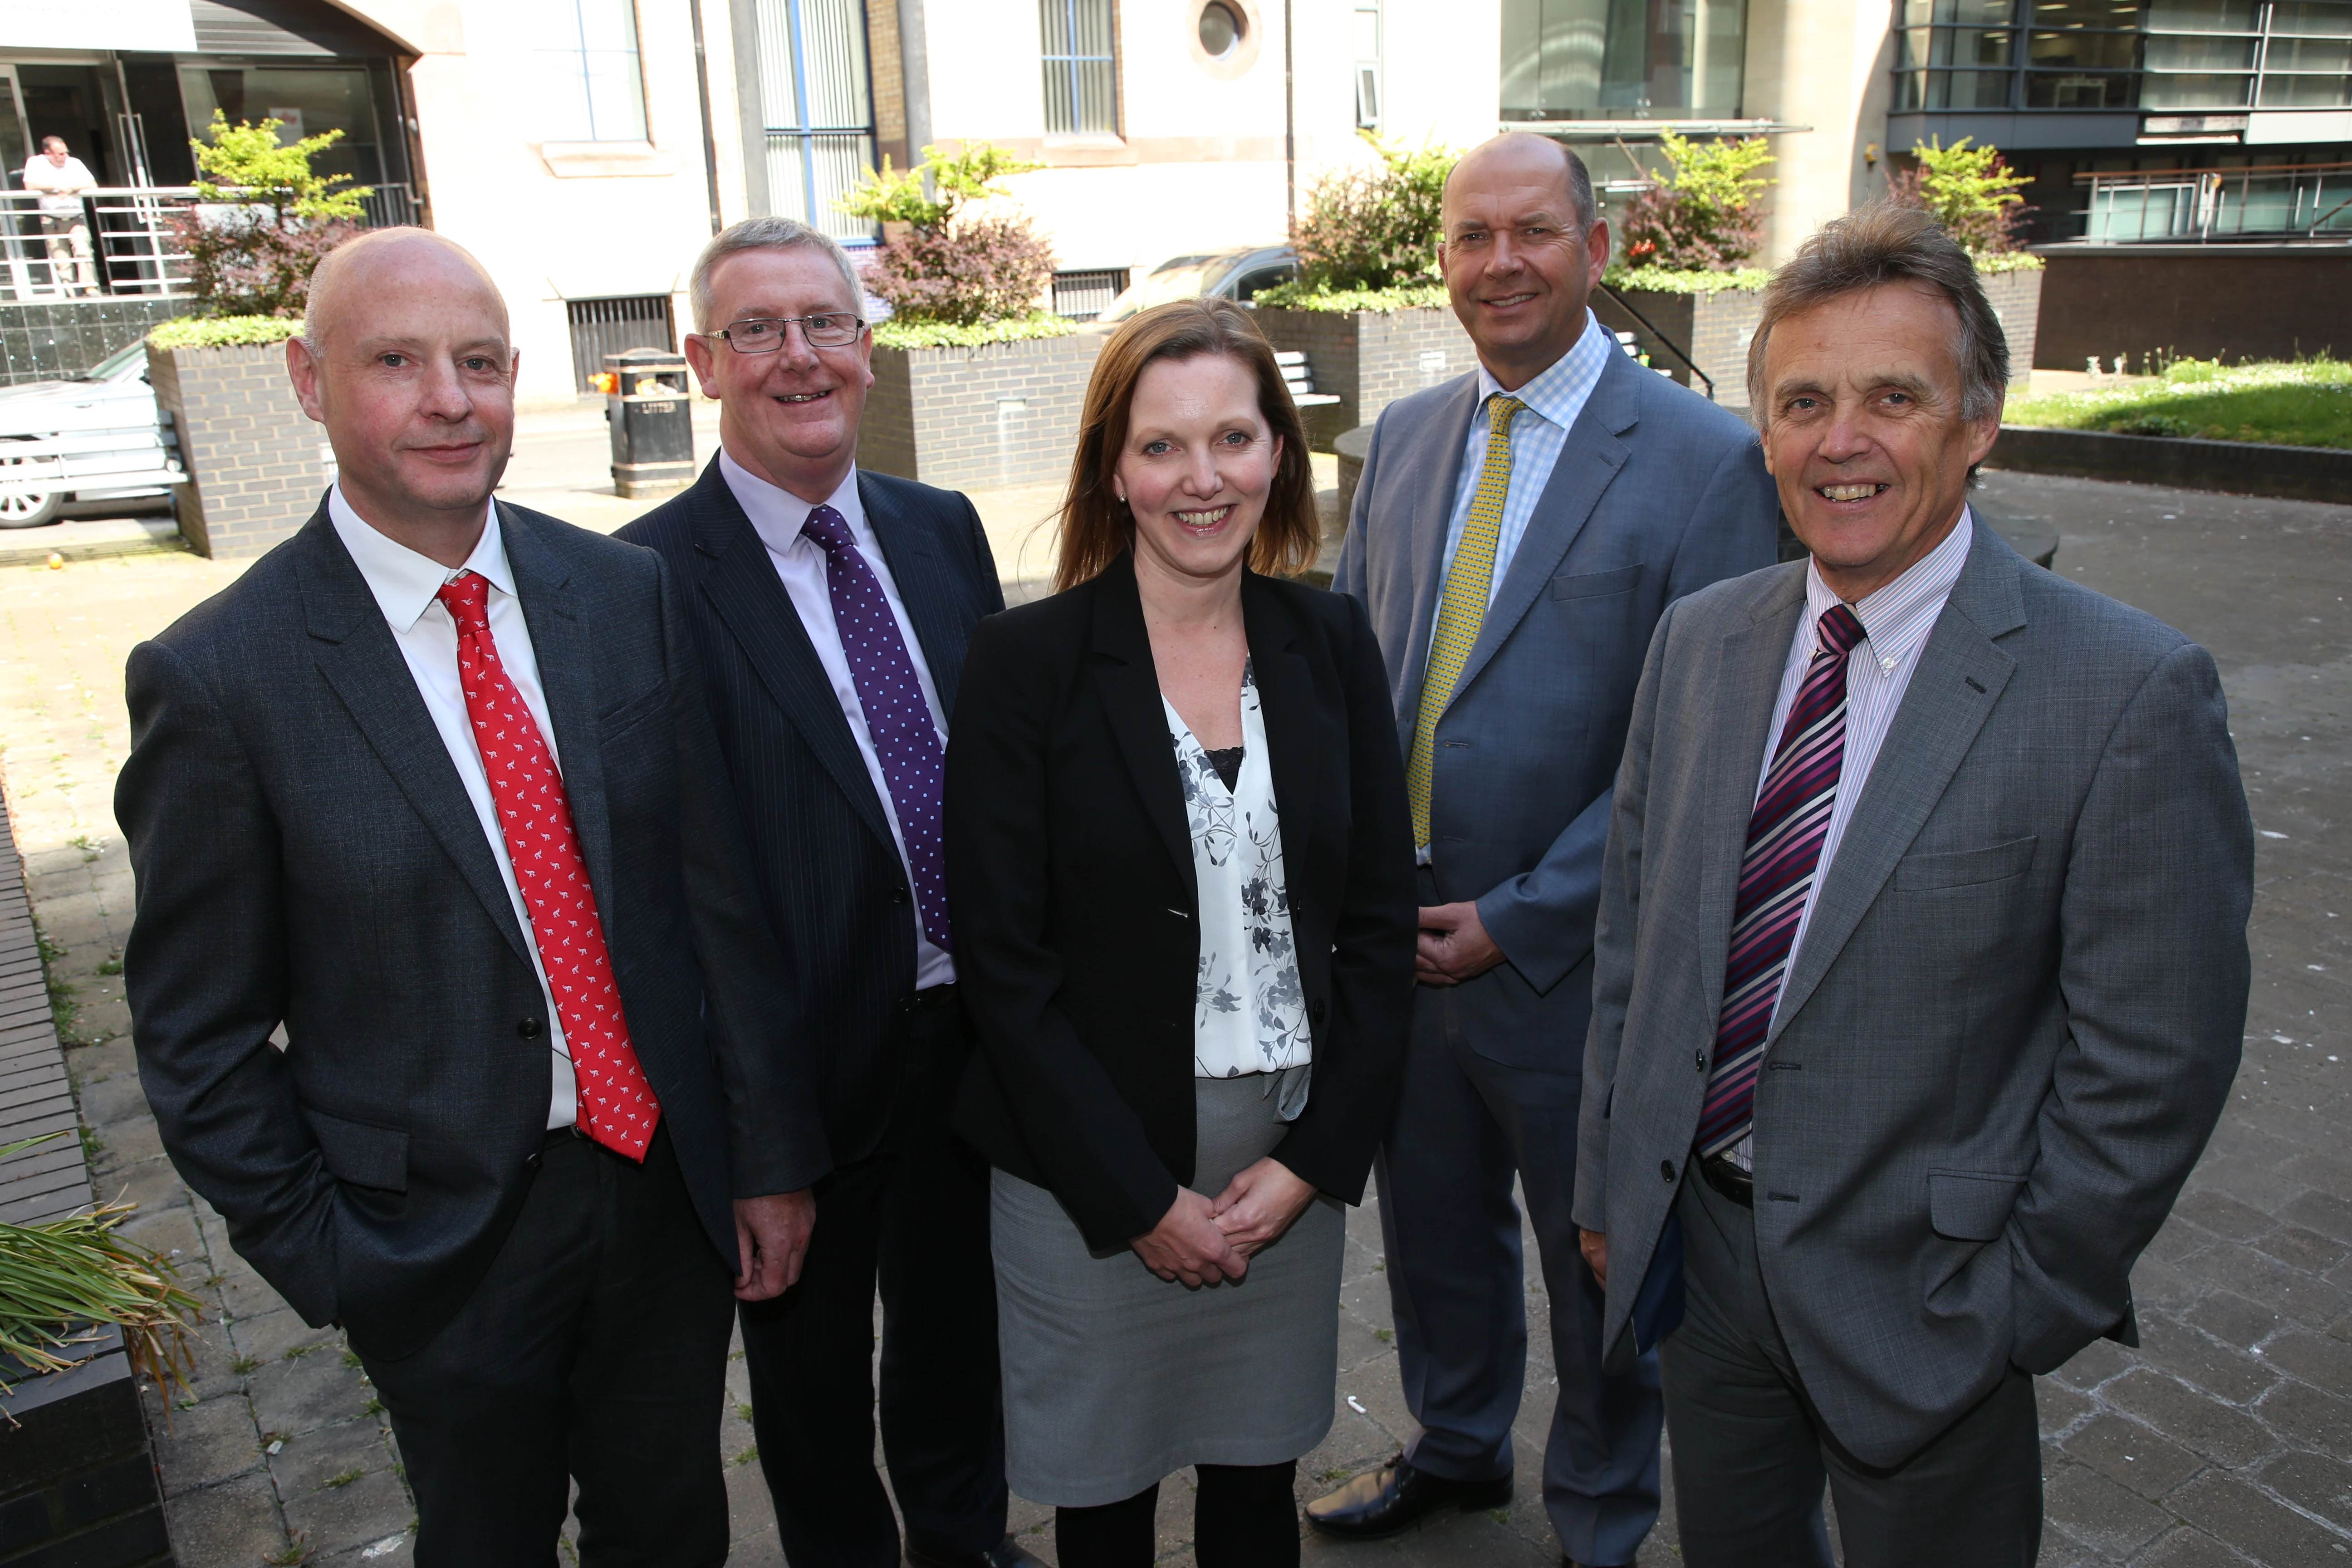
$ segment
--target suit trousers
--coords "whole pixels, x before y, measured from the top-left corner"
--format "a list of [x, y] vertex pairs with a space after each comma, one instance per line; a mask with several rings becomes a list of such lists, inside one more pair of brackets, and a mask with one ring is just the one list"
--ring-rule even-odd
[[1672, 1443], [1681, 1551], [1691, 1568], [1829, 1568], [1832, 1561], [1822, 1508], [1824, 1482], [1832, 1499], [1846, 1568], [2030, 1568], [2037, 1560], [2043, 1513], [2038, 1426], [2032, 1377], [2012, 1365], [1994, 1389], [1919, 1453], [1893, 1469], [1868, 1467], [1844, 1453], [1819, 1419], [1779, 1331], [1758, 1264], [1753, 1212], [1714, 1191], [1693, 1169], [1677, 1201], [1685, 1236], [1686, 1316], [1662, 1348], [1664, 1394]]
[[1509, 1473], [1527, 1353], [1521, 1215], [1512, 1192], [1516, 1173], [1536, 1233], [1549, 1301], [1551, 1346], [1559, 1388], [1545, 1447], [1544, 1505], [1567, 1553], [1581, 1563], [1628, 1564], [1659, 1513], [1661, 1406], [1654, 1354], [1619, 1377], [1601, 1372], [1602, 1294], [1581, 1257], [1572, 1213], [1581, 1074], [1515, 1068], [1480, 1056], [1455, 1015], [1470, 988], [1517, 981], [1497, 970], [1454, 988], [1418, 986], [1399, 1109], [1375, 1169], [1404, 1396], [1421, 1429], [1407, 1451], [1413, 1466], [1447, 1479], [1482, 1480]]
[[[909, 1545], [940, 1556], [980, 1552], [1004, 1539], [1007, 1507], [987, 1164], [948, 1129], [951, 1098], [972, 1050], [972, 1036], [951, 990], [910, 999], [901, 1079], [887, 1129], [875, 1152], [831, 1173], [816, 1185], [816, 1222], [800, 1282], [778, 1299], [740, 1309], [757, 1442], [785, 1554], [794, 1568], [897, 1568], [901, 1542], [890, 1503], [894, 1493]], [[872, 1465], [877, 1403], [873, 1362], [877, 1281], [882, 1307], [879, 1414], [889, 1491]]]
[[572, 1481], [577, 1479], [578, 1561], [587, 1568], [687, 1568], [724, 1563], [730, 1545], [727, 1502], [719, 1444], [732, 1297], [730, 1278], [693, 1209], [665, 1126], [658, 1130], [642, 1166], [571, 1132], [551, 1133], [521, 1210], [488, 1272], [454, 1321], [415, 1353], [392, 1361], [359, 1353], [390, 1417], [419, 1515], [415, 1561], [424, 1568], [553, 1568]]

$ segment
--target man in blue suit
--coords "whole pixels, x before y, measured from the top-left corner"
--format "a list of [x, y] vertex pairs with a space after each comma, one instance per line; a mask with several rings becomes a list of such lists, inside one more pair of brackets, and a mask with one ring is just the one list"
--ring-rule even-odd
[[1614, 779], [1652, 628], [1674, 599], [1774, 561], [1779, 506], [1753, 432], [1733, 416], [1631, 361], [1589, 311], [1588, 296], [1606, 267], [1610, 242], [1581, 161], [1546, 138], [1514, 132], [1474, 149], [1447, 181], [1440, 257], [1453, 306], [1479, 353], [1476, 372], [1391, 405], [1377, 422], [1334, 584], [1365, 603], [1384, 652], [1408, 766], [1423, 906], [1416, 1007], [1403, 1091], [1377, 1174], [1404, 1395], [1421, 1429], [1399, 1458], [1308, 1506], [1309, 1521], [1328, 1534], [1361, 1538], [1394, 1533], [1439, 1508], [1489, 1509], [1508, 1500], [1527, 1342], [1516, 1175], [1534, 1220], [1549, 1298], [1559, 1390], [1544, 1465], [1544, 1503], [1571, 1564], [1629, 1564], [1658, 1512], [1661, 1404], [1654, 1353], [1618, 1377], [1601, 1372], [1601, 1293], [1581, 1261], [1571, 1211], [1594, 920]]

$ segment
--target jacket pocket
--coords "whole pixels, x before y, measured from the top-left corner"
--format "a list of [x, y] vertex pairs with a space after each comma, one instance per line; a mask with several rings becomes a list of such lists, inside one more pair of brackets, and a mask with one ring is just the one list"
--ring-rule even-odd
[[1986, 884], [2022, 874], [2032, 865], [2039, 836], [2028, 836], [1979, 848], [1955, 852], [1905, 856], [1896, 866], [1893, 884], [1901, 890], [1922, 890]]
[[408, 1134], [404, 1131], [351, 1121], [304, 1107], [305, 1115], [320, 1144], [327, 1171], [340, 1181], [355, 1185], [405, 1194], [408, 1189], [407, 1149]]
[[2024, 1178], [1980, 1173], [1935, 1170], [1928, 1173], [1930, 1217], [1935, 1233], [1954, 1239], [1990, 1243], [2000, 1238], [2024, 1184]]
[[1558, 575], [1551, 580], [1551, 595], [1555, 600], [1601, 596], [1628, 591], [1636, 585], [1644, 567], [1638, 563], [1628, 566], [1601, 573]]
[[669, 689], [666, 683], [656, 683], [652, 689], [628, 697], [600, 711], [596, 718], [600, 735], [609, 737], [616, 735], [658, 712], [666, 711], [669, 705]]

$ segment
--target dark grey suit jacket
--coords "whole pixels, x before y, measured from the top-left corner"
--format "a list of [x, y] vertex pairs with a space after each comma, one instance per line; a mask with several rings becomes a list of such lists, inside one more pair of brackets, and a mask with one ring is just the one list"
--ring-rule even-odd
[[[2103, 1334], [2136, 1343], [2127, 1278], [2214, 1127], [2239, 1060], [2249, 981], [2252, 830], [2214, 666], [2205, 651], [2152, 618], [2031, 564], [1980, 524], [1960, 576], [1924, 649], [1819, 895], [1770, 1036], [1755, 1102], [1756, 1233], [1764, 1283], [1808, 1394], [1841, 1443], [1869, 1465], [1897, 1465], [1982, 1397], [2011, 1364], [2044, 1373]], [[1610, 1240], [1606, 1347], [1630, 1356], [1629, 1315], [1689, 1158], [1718, 1016], [1743, 845], [1776, 696], [1805, 600], [1801, 562], [1716, 586], [1669, 610], [1651, 647], [1616, 792], [1599, 930], [1574, 1215]]]
[[[1612, 789], [1644, 648], [1664, 606], [1690, 592], [1773, 562], [1780, 507], [1753, 430], [1729, 414], [1615, 352], [1568, 438], [1488, 611], [1435, 736], [1433, 864], [1442, 901], [1477, 900], [1482, 922], [1510, 961], [1496, 984], [1460, 993], [1456, 1005], [1477, 1013], [1465, 1035], [1475, 1050], [1508, 1064], [1575, 1073], [1590, 999], [1589, 962]], [[1332, 585], [1365, 603], [1384, 655], [1403, 755], [1410, 755], [1433, 621], [1443, 592], [1444, 547], [1471, 419], [1481, 413], [1475, 373], [1389, 405], [1375, 427]]]
[[[904, 1005], [915, 984], [915, 917], [907, 875], [878, 795], [835, 694], [771, 560], [713, 458], [694, 487], [623, 529], [618, 537], [653, 549], [667, 561], [681, 589], [749, 851], [751, 877], [785, 955], [792, 1009], [787, 1032], [807, 1050], [835, 1163], [868, 1155], [884, 1131], [904, 1063]], [[1004, 605], [981, 521], [962, 495], [861, 469], [858, 495], [909, 617], [944, 713], [953, 713], [968, 643], [979, 620]]]
[[[388, 625], [322, 506], [299, 533], [131, 657], [127, 679], [134, 742], [115, 796], [139, 889], [124, 972], [142, 1082], [174, 1165], [227, 1219], [232, 1243], [310, 1323], [341, 1319], [365, 1352], [394, 1358], [419, 1347], [456, 1313], [488, 1266], [521, 1205], [543, 1135], [552, 1077], [542, 994], [488, 843]], [[813, 1107], [779, 1036], [785, 1011], [775, 950], [748, 884], [679, 603], [656, 556], [501, 502], [500, 520], [630, 1030], [699, 1216], [730, 1269], [737, 1258], [730, 1199], [804, 1187], [824, 1169]]]

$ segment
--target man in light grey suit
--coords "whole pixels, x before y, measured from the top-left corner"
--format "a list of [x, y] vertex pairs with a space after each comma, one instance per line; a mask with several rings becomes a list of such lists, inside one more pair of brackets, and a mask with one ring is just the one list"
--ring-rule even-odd
[[1609, 1298], [1605, 1339], [1619, 1363], [1660, 1333], [1684, 1556], [1694, 1566], [1826, 1568], [1825, 1479], [1852, 1568], [2032, 1564], [2041, 1535], [2041, 1477], [2032, 1382], [2099, 1336], [2136, 1342], [2128, 1275], [2207, 1141], [2234, 1076], [2248, 991], [2252, 831], [2212, 659], [2175, 630], [2025, 562], [1968, 512], [1965, 487], [1998, 435], [2008, 354], [1969, 258], [1924, 214], [1874, 206], [1826, 226], [1769, 289], [1750, 357], [1749, 386], [1786, 513], [1814, 558], [1715, 587], [1672, 608], [1653, 642], [1617, 785], [1600, 915], [1576, 1212]]
[[1365, 603], [1386, 659], [1408, 771], [1421, 866], [1419, 987], [1403, 1094], [1377, 1172], [1405, 1397], [1421, 1428], [1404, 1456], [1308, 1506], [1309, 1521], [1328, 1533], [1360, 1538], [1395, 1532], [1438, 1507], [1488, 1508], [1508, 1499], [1527, 1340], [1516, 1174], [1541, 1247], [1560, 1389], [1544, 1460], [1545, 1506], [1572, 1562], [1627, 1564], [1657, 1515], [1660, 1410], [1654, 1362], [1604, 1378], [1601, 1363], [1600, 1293], [1580, 1261], [1570, 1208], [1593, 921], [1612, 781], [1650, 630], [1675, 598], [1773, 560], [1778, 510], [1752, 430], [1622, 354], [1586, 305], [1610, 248], [1582, 163], [1553, 142], [1515, 133], [1472, 152], [1447, 182], [1441, 258], [1454, 309], [1479, 351], [1479, 371], [1391, 405], [1378, 421], [1334, 584]]

